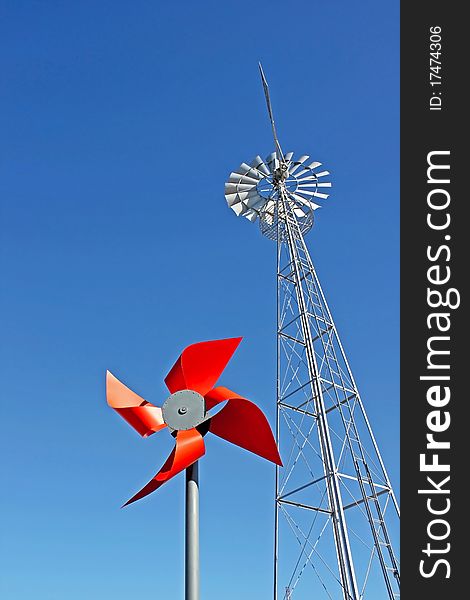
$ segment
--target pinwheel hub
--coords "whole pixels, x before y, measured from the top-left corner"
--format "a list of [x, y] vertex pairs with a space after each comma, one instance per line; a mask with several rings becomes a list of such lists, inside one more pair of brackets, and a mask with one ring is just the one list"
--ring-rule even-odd
[[197, 392], [185, 389], [176, 392], [170, 395], [162, 406], [162, 416], [164, 421], [170, 429], [178, 431], [191, 429], [201, 424], [205, 419], [206, 414], [205, 407], [205, 402], [203, 396]]

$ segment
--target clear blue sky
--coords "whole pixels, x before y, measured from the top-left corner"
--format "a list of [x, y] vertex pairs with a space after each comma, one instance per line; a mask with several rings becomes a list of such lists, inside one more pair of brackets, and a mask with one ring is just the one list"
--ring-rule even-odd
[[[323, 162], [333, 173], [334, 191], [307, 240], [394, 484], [398, 484], [399, 165], [398, 160], [398, 2], [316, 2], [245, 4], [237, 2], [9, 1], [0, 6], [0, 134], [2, 402], [1, 588], [5, 600], [122, 600], [130, 598], [183, 598], [183, 480], [181, 476], [145, 500], [121, 511], [118, 507], [158, 470], [173, 441], [164, 431], [144, 441], [105, 405], [104, 375], [107, 367], [150, 401], [160, 405], [168, 395], [162, 379], [184, 345], [201, 340], [243, 335], [245, 339], [220, 381], [259, 403], [273, 422], [275, 371], [275, 245], [260, 235], [258, 227], [236, 217], [226, 206], [222, 189], [228, 173], [243, 161], [273, 151], [257, 64], [260, 58], [268, 75], [282, 146]], [[271, 598], [273, 468], [267, 463], [212, 436], [202, 466], [202, 590], [204, 599]]]

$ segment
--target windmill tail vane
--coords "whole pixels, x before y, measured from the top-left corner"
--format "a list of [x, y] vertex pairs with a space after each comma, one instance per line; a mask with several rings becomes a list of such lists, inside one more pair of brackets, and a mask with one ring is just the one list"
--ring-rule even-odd
[[271, 124], [274, 141], [277, 153], [279, 154], [279, 158], [284, 162], [284, 156], [278, 139], [272, 108], [269, 91], [268, 83], [266, 78], [264, 72], [261, 62], [259, 62], [258, 65], [262, 81], [266, 102], [268, 112]]
[[[263, 412], [252, 402], [225, 387], [214, 386], [243, 338], [230, 338], [196, 343], [185, 348], [165, 378], [165, 382], [170, 394], [161, 408], [149, 403], [126, 386], [108, 371], [106, 381], [107, 403], [143, 437], [147, 437], [165, 428], [175, 437], [175, 446], [164, 464], [154, 477], [137, 493], [124, 504], [125, 506], [147, 496], [176, 475], [191, 466], [205, 454], [204, 436], [209, 432], [278, 465], [282, 464], [270, 426]], [[226, 403], [217, 413], [210, 412], [222, 403]]]

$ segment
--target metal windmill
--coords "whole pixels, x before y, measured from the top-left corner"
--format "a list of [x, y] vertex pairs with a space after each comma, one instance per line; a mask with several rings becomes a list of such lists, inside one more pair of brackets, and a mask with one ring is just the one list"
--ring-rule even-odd
[[399, 507], [334, 322], [303, 236], [312, 228], [318, 203], [328, 198], [329, 172], [305, 155], [295, 158], [293, 152], [284, 153], [278, 140], [266, 78], [259, 64], [276, 150], [264, 160], [258, 156], [249, 164], [243, 163], [232, 173], [225, 187], [226, 201], [236, 214], [254, 222], [258, 219], [262, 234], [277, 242], [277, 409], [276, 438], [284, 463], [284, 469], [276, 468], [274, 566], [274, 600], [325, 598], [352, 600], [399, 597], [399, 563], [391, 540], [398, 535]]

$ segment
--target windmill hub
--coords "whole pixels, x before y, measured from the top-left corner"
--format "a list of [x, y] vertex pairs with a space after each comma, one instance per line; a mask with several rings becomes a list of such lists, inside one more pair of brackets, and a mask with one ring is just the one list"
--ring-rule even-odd
[[288, 166], [285, 162], [281, 162], [279, 167], [274, 171], [273, 178], [273, 182], [275, 185], [285, 181], [288, 176]]
[[205, 419], [205, 402], [202, 395], [194, 391], [185, 389], [176, 392], [170, 395], [162, 406], [162, 413], [163, 419], [170, 429], [178, 431], [191, 429], [202, 423]]
[[287, 173], [282, 173], [277, 176], [275, 172], [274, 174], [267, 176], [259, 181], [256, 187], [259, 196], [267, 200], [273, 199], [277, 198], [279, 189], [282, 183], [287, 192], [294, 193], [298, 187], [298, 183], [295, 177], [291, 176]]

